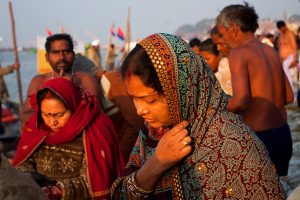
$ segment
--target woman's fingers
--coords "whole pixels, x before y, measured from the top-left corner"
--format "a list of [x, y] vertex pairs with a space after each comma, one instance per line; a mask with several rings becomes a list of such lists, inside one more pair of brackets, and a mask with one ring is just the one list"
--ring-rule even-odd
[[165, 134], [163, 136], [160, 140], [154, 154], [156, 158], [159, 162], [160, 166], [167, 169], [173, 166], [178, 162], [184, 158], [186, 156], [192, 151], [191, 142], [192, 142], [192, 138], [190, 137], [187, 129], [188, 123], [187, 121], [182, 121], [182, 122], [173, 127], [172, 129]]
[[175, 145], [174, 147], [179, 149], [180, 150], [191, 143], [192, 139], [188, 136], [188, 132], [186, 128], [188, 126], [188, 122], [186, 121], [182, 121], [182, 122], [173, 127], [168, 133], [168, 135], [166, 135], [166, 139], [173, 144], [172, 145], [172, 146]]
[[182, 151], [182, 149], [187, 147], [191, 145], [190, 144], [192, 141], [191, 137], [187, 136], [185, 137], [181, 140], [179, 141], [181, 149]]
[[191, 137], [189, 136], [187, 136], [182, 139], [182, 143], [185, 145], [189, 145], [192, 141]]
[[187, 121], [183, 121], [181, 122], [172, 128], [169, 132], [169, 134], [173, 135], [172, 136], [176, 135], [186, 128], [188, 126], [188, 122]]
[[192, 150], [192, 149], [191, 145], [189, 145], [185, 146], [185, 147], [181, 149], [180, 153], [182, 154], [182, 157], [184, 157], [189, 154]]

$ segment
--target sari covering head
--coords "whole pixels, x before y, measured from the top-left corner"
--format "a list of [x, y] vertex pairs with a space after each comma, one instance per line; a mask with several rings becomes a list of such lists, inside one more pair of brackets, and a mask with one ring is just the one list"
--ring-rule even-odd
[[[193, 151], [186, 158], [173, 168], [166, 172], [157, 186], [152, 199], [268, 199], [285, 199], [285, 194], [277, 176], [274, 166], [268, 157], [267, 151], [251, 129], [243, 122], [240, 116], [227, 111], [228, 96], [222, 90], [212, 71], [201, 56], [196, 55], [187, 43], [178, 37], [168, 34], [160, 33], [151, 35], [137, 44], [145, 50], [153, 65], [157, 74], [167, 101], [173, 124], [173, 126], [186, 119], [189, 123], [188, 131], [193, 140]], [[140, 168], [154, 152], [158, 141], [153, 141], [151, 135], [156, 131], [162, 131], [149, 127], [146, 123], [146, 128], [140, 131], [139, 137], [133, 150], [126, 169], [113, 185], [112, 190], [112, 197], [116, 199], [121, 198], [130, 199], [126, 185], [128, 179], [132, 176], [132, 172]]]
[[70, 118], [67, 122], [58, 132], [54, 133], [46, 127], [43, 121], [39, 120], [40, 110], [36, 104], [32, 106], [36, 108], [34, 113], [24, 127], [17, 149], [16, 155], [13, 161], [13, 165], [17, 166], [21, 164], [30, 157], [39, 146], [43, 143], [54, 145], [62, 144], [70, 142], [82, 134], [85, 159], [88, 167], [87, 172], [88, 185], [92, 193], [93, 199], [101, 199], [105, 197], [109, 191], [109, 188], [114, 180], [121, 171], [123, 167], [123, 162], [117, 137], [111, 121], [100, 109], [99, 104], [94, 96], [77, 88], [71, 81], [63, 78], [55, 78], [47, 81], [43, 84], [37, 95], [34, 94], [32, 102], [38, 102], [36, 98], [41, 91], [47, 88], [54, 92], [67, 106], [71, 110], [72, 114]]

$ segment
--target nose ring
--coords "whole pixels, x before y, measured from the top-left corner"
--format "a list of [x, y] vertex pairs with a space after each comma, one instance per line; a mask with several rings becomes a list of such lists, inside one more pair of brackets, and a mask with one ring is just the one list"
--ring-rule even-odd
[[55, 126], [59, 124], [58, 123], [56, 120], [53, 122], [53, 126], [54, 124]]

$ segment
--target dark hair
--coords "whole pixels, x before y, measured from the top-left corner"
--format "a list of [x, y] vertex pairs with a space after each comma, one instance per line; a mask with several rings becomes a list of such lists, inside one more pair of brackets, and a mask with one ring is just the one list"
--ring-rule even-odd
[[47, 37], [46, 41], [45, 46], [46, 51], [49, 52], [51, 47], [50, 47], [52, 42], [56, 41], [57, 40], [64, 40], [68, 42], [70, 50], [73, 51], [74, 49], [73, 41], [71, 35], [65, 33], [61, 33], [59, 34], [55, 34], [48, 37]]
[[37, 103], [40, 109], [40, 106], [43, 99], [56, 99], [62, 102], [62, 104], [63, 102], [65, 106], [68, 110], [68, 106], [61, 97], [50, 89], [48, 88], [47, 88], [40, 90], [37, 94]]
[[200, 51], [206, 51], [213, 54], [217, 56], [219, 55], [219, 52], [217, 48], [217, 45], [213, 43], [212, 39], [210, 38], [208, 39], [207, 39], [201, 43], [200, 47]]
[[199, 47], [201, 43], [200, 39], [196, 38], [192, 38], [189, 42], [189, 44], [191, 47], [198, 46]]
[[145, 86], [153, 88], [156, 91], [160, 94], [164, 94], [162, 87], [160, 83], [159, 78], [151, 61], [145, 50], [139, 45], [137, 44], [133, 50], [128, 54], [121, 66], [121, 74], [124, 81], [126, 79], [133, 75], [135, 75], [139, 77], [144, 84]]
[[273, 38], [274, 38], [274, 34], [269, 33], [265, 36], [270, 39]]
[[246, 1], [244, 5], [231, 5], [224, 7], [217, 18], [217, 23], [221, 23], [224, 27], [229, 28], [229, 26], [233, 24], [237, 24], [243, 32], [247, 32], [249, 31], [254, 33], [258, 27], [258, 16], [256, 13], [254, 8], [250, 6]]
[[279, 30], [281, 27], [285, 27], [286, 25], [286, 23], [282, 20], [280, 20], [276, 22], [276, 25]]

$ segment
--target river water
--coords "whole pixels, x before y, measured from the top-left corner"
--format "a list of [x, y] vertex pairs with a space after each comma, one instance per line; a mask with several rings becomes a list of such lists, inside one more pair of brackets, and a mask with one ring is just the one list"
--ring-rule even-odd
[[[20, 74], [22, 86], [22, 91], [23, 101], [25, 100], [27, 89], [31, 79], [36, 75], [37, 57], [35, 53], [27, 52], [19, 52], [19, 57], [21, 65], [20, 70]], [[4, 76], [4, 79], [8, 88], [9, 94], [10, 94], [10, 98], [12, 101], [19, 102], [19, 97], [18, 86], [17, 81], [16, 74], [15, 72], [11, 74], [9, 74]], [[0, 55], [0, 62], [1, 66], [5, 66], [14, 62], [14, 54], [10, 52], [2, 52]]]
[[[281, 180], [288, 194], [295, 188], [300, 184], [300, 114], [299, 109], [296, 103], [294, 103], [286, 106], [288, 114], [288, 123], [292, 132], [293, 146], [293, 155], [290, 164], [288, 176]], [[19, 54], [21, 66], [20, 71], [22, 85], [22, 89], [23, 101], [24, 101], [27, 92], [27, 88], [31, 79], [35, 76], [37, 71], [36, 69], [37, 61], [36, 54], [31, 52], [20, 52]], [[15, 73], [13, 73], [8, 75], [4, 76], [5, 81], [7, 85], [10, 95], [10, 100], [17, 102], [19, 101], [19, 96], [16, 77]], [[0, 62], [2, 66], [14, 63], [14, 58], [13, 53], [9, 52], [2, 52], [0, 55]]]

